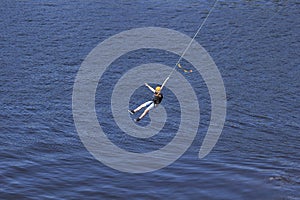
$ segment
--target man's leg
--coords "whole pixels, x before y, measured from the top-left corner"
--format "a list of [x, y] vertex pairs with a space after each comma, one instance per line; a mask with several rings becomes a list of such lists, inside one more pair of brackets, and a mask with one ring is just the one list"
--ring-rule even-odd
[[135, 109], [130, 111], [133, 113], [137, 112], [143, 108], [151, 104], [153, 101], [148, 101], [142, 104], [138, 107]]
[[141, 115], [141, 116], [136, 119], [136, 121], [140, 121], [153, 107], [154, 109], [154, 103], [155, 102], [151, 101], [152, 102], [147, 108]]

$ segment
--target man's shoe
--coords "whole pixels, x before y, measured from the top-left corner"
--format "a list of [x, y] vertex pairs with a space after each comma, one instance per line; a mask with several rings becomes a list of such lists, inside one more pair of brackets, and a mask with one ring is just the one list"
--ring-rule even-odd
[[137, 122], [141, 120], [142, 119], [138, 118], [134, 120]]

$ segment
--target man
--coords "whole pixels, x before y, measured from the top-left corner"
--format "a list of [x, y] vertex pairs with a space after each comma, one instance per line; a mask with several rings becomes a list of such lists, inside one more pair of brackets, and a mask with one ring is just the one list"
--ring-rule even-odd
[[149, 85], [146, 82], [145, 85], [146, 86], [153, 92], [154, 92], [153, 99], [142, 104], [140, 106], [133, 110], [127, 110], [132, 114], [133, 114], [137, 112], [143, 108], [147, 106], [148, 106], [142, 114], [136, 119], [134, 120], [137, 122], [141, 120], [150, 110], [158, 106], [161, 102], [163, 98], [163, 94], [161, 92], [161, 87], [160, 85], [158, 86], [154, 89]]

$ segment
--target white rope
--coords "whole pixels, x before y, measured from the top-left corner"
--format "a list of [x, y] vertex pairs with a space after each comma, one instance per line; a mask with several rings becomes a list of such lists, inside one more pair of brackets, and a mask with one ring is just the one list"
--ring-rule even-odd
[[174, 72], [176, 68], [186, 53], [188, 49], [189, 49], [197, 35], [198, 35], [200, 31], [206, 22], [213, 10], [219, 0], [215, 0], [214, 4], [210, 10], [206, 17], [203, 21], [195, 34], [186, 48], [176, 63], [168, 77], [165, 79], [161, 87], [161, 91], [162, 89], [165, 85], [171, 76]]

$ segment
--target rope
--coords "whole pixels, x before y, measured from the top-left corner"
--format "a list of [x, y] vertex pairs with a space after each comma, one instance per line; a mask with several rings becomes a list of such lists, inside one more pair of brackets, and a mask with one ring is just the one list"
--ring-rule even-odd
[[216, 5], [219, 0], [215, 0], [215, 1], [212, 7], [206, 17], [203, 21], [195, 34], [188, 45], [187, 46], [182, 54], [176, 63], [169, 75], [164, 81], [161, 87], [161, 91], [162, 89], [165, 85], [176, 69], [176, 68], [180, 63], [180, 62], [186, 53], [188, 49], [189, 49], [197, 35], [198, 35], [200, 31], [206, 22]]

